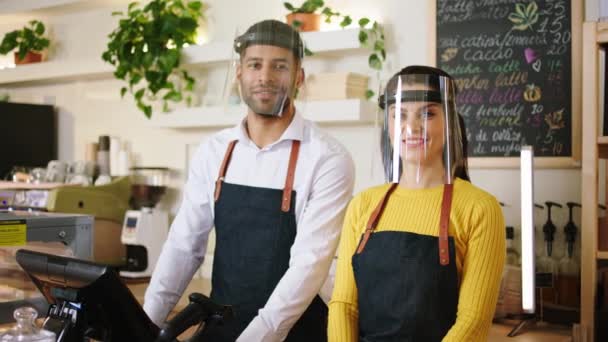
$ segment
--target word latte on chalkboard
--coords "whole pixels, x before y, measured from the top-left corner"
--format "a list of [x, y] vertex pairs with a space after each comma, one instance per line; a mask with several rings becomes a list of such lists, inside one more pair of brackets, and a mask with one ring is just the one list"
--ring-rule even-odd
[[437, 0], [437, 65], [452, 75], [457, 83], [457, 105], [467, 124], [467, 133], [469, 140], [469, 155], [476, 157], [503, 156], [519, 156], [520, 145], [532, 145], [537, 156], [572, 156], [571, 38], [570, 0]]

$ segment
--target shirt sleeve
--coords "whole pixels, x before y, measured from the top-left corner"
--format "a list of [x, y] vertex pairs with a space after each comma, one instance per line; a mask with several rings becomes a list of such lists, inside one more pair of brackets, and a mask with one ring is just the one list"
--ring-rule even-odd
[[331, 300], [329, 304], [328, 333], [328, 342], [351, 342], [358, 341], [358, 319], [359, 315], [357, 298], [358, 294], [351, 261], [360, 239], [358, 216], [360, 215], [359, 204], [360, 197], [356, 197], [350, 204], [347, 210], [342, 231], [338, 253], [338, 259], [335, 284]]
[[297, 227], [296, 237], [290, 251], [291, 255], [288, 269], [279, 282], [263, 308], [259, 310], [257, 315], [239, 337], [238, 342], [260, 341], [265, 342], [284, 340], [293, 326], [310, 304], [319, 291], [326, 277], [338, 244], [340, 229], [347, 205], [352, 195], [354, 180], [354, 164], [348, 152], [331, 153], [319, 162], [319, 166], [314, 169], [311, 191]]
[[500, 207], [494, 199], [483, 200], [476, 204], [470, 219], [470, 228], [469, 239], [463, 262], [462, 276], [457, 313], [457, 318], [455, 323], [448, 332], [442, 341], [486, 341], [488, 335], [497, 301], [501, 278], [505, 260], [506, 248], [504, 218]]
[[180, 298], [198, 268], [202, 264], [207, 246], [208, 235], [213, 225], [212, 203], [209, 195], [214, 186], [208, 179], [203, 157], [204, 144], [195, 153], [192, 160], [187, 183], [184, 189], [183, 201], [173, 222], [167, 239], [163, 247], [144, 298], [144, 310], [155, 324], [162, 326], [167, 316]]

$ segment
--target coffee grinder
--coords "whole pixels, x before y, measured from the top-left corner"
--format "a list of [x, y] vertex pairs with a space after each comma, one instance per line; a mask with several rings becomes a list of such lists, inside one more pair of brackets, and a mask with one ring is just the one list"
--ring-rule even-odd
[[158, 167], [135, 167], [131, 169], [132, 187], [131, 206], [134, 210], [128, 210], [125, 215], [121, 237], [121, 241], [126, 247], [127, 262], [125, 266], [120, 272], [121, 277], [134, 278], [141, 278], [150, 277], [155, 267], [163, 245], [167, 237], [169, 228], [169, 220], [167, 211], [159, 208], [158, 203], [165, 192], [169, 169]]

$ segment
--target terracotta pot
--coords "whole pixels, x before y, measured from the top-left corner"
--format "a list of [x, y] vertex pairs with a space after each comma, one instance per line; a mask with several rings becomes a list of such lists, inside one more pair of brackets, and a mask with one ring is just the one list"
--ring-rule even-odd
[[299, 31], [304, 32], [314, 31], [318, 31], [320, 26], [320, 15], [312, 13], [292, 13], [287, 16], [287, 24], [292, 25], [293, 21], [297, 21], [301, 23], [301, 24], [298, 28]]
[[23, 59], [19, 59], [18, 53], [14, 52], [14, 62], [16, 65], [34, 63], [41, 62], [42, 60], [42, 54], [40, 53], [33, 52], [29, 51]]

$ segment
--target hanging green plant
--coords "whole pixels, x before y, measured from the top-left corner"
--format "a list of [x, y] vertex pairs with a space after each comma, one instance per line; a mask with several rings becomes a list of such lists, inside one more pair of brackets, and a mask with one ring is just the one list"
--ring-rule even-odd
[[204, 17], [204, 9], [202, 1], [172, 0], [152, 0], [141, 9], [138, 2], [130, 3], [126, 14], [122, 12], [115, 12], [111, 15], [121, 16], [118, 27], [108, 36], [110, 40], [101, 58], [116, 67], [114, 74], [116, 78], [127, 81], [128, 86], [122, 87], [120, 92], [123, 97], [127, 91], [132, 94], [139, 109], [150, 119], [152, 112], [151, 101], [162, 100], [163, 111], [169, 111], [169, 101], [177, 103], [185, 100], [188, 106], [191, 102], [191, 94], [196, 81], [179, 65], [183, 48], [189, 44], [195, 44], [199, 23]]
[[16, 30], [6, 33], [0, 45], [0, 54], [4, 55], [7, 54], [15, 49], [17, 49], [15, 58], [16, 62], [25, 60], [28, 53], [32, 53], [39, 54], [50, 45], [50, 41], [43, 36], [45, 32], [45, 25], [41, 22], [37, 20], [33, 20], [28, 23], [28, 25], [19, 30]]
[[[361, 30], [358, 38], [361, 45], [371, 50], [368, 60], [369, 67], [376, 71], [379, 80], [379, 73], [382, 69], [386, 59], [385, 40], [384, 31], [382, 25], [375, 21], [373, 21], [366, 17], [358, 19], [358, 25]], [[335, 19], [340, 21], [340, 27], [345, 28], [351, 25], [353, 21], [352, 17], [349, 15], [342, 14], [325, 5], [323, 0], [306, 0], [298, 7], [288, 2], [284, 2], [285, 8], [293, 14], [298, 13], [314, 13], [318, 11], [323, 16], [326, 23], [330, 23]], [[376, 93], [369, 88], [366, 92], [366, 99], [372, 98]], [[291, 25], [297, 29], [303, 24], [295, 21]], [[306, 48], [305, 52], [308, 57], [315, 53]]]
[[[386, 59], [385, 40], [384, 31], [382, 25], [375, 21], [372, 22], [369, 18], [360, 18], [358, 23], [361, 30], [359, 33], [359, 42], [364, 46], [369, 48], [371, 52], [368, 58], [368, 65], [376, 71], [378, 80], [380, 76], [379, 74], [383, 67], [383, 65]], [[366, 92], [366, 98], [368, 99], [372, 98], [375, 94], [374, 90], [368, 89]]]

